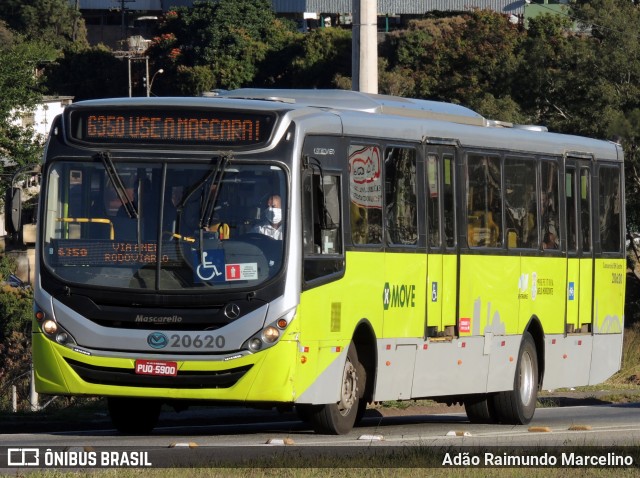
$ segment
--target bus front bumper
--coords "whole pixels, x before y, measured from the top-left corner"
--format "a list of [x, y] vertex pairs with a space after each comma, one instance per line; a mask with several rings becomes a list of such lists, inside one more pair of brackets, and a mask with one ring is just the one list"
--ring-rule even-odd
[[297, 341], [283, 341], [265, 350], [254, 354], [233, 356], [224, 360], [196, 360], [185, 356], [157, 357], [158, 361], [176, 362], [177, 376], [140, 375], [135, 373], [136, 357], [131, 354], [121, 357], [110, 357], [100, 356], [98, 351], [75, 351], [51, 341], [41, 333], [33, 333], [32, 344], [36, 392], [54, 395], [83, 395], [139, 397], [175, 399], [251, 402], [293, 402], [295, 398], [293, 385], [298, 353]]

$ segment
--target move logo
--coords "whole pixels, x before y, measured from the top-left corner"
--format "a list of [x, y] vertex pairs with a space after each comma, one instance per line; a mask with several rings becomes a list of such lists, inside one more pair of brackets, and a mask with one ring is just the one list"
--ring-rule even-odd
[[388, 310], [390, 308], [404, 308], [415, 307], [415, 292], [416, 286], [411, 284], [391, 285], [387, 282], [384, 286], [383, 293], [383, 304], [384, 310]]

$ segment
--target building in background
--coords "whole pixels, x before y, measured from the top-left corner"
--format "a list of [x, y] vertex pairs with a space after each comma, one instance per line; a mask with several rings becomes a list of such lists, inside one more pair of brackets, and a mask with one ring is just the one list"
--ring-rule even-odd
[[71, 104], [73, 100], [73, 96], [44, 96], [36, 106], [34, 110], [21, 114], [15, 122], [17, 125], [27, 127], [31, 126], [34, 130], [34, 134], [43, 139], [49, 134], [49, 130], [52, 122], [55, 117], [62, 112], [67, 105]]
[[[33, 110], [17, 114], [14, 121], [15, 125], [33, 129], [34, 139], [38, 141], [44, 142], [48, 134], [55, 117], [62, 112], [67, 105], [72, 104], [73, 96], [44, 96]], [[17, 235], [14, 239], [19, 242], [20, 247], [14, 248], [10, 253], [16, 258], [18, 265], [17, 276], [26, 281], [30, 281], [33, 268], [32, 259], [32, 252], [27, 254], [22, 246], [27, 246], [30, 250], [35, 242], [35, 227], [30, 225], [27, 220], [27, 227]], [[27, 200], [39, 192], [39, 175], [20, 177], [21, 185], [24, 191], [23, 200]], [[5, 252], [6, 243], [5, 238], [7, 234], [5, 219], [6, 210], [3, 206], [0, 210], [0, 252]], [[0, 157], [3, 167], [15, 167], [16, 163], [10, 158]], [[31, 262], [26, 261], [31, 256]], [[11, 177], [5, 179], [10, 181]]]
[[[138, 43], [151, 38], [158, 19], [166, 12], [176, 7], [193, 5], [194, 0], [68, 0], [75, 6], [77, 5], [85, 20], [90, 44], [102, 43], [116, 50], [131, 50], [131, 42]], [[526, 0], [377, 0], [378, 29], [383, 32], [406, 24], [410, 20], [435, 11], [450, 12], [468, 11], [474, 9], [488, 9], [519, 19], [524, 18]], [[352, 0], [270, 0], [275, 14], [297, 21], [301, 31], [313, 28], [351, 24]], [[535, 0], [539, 2], [545, 2], [549, 0]], [[561, 2], [569, 0], [550, 0]]]
[[529, 20], [542, 15], [548, 14], [559, 15], [557, 14], [567, 15], [569, 8], [569, 0], [526, 0], [524, 15], [525, 26]]

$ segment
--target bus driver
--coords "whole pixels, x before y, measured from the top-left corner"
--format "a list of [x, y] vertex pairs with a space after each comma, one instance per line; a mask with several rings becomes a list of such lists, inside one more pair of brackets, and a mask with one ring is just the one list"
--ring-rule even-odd
[[262, 234], [277, 240], [282, 240], [282, 218], [281, 199], [279, 195], [273, 195], [268, 198], [264, 216], [264, 221], [254, 226], [251, 232]]

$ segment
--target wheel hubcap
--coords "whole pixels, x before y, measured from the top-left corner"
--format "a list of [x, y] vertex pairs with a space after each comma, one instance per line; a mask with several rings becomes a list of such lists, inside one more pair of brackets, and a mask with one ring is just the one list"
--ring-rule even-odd
[[345, 416], [350, 412], [357, 400], [357, 373], [355, 368], [351, 361], [348, 358], [344, 367], [340, 402], [338, 406], [341, 414]]
[[534, 380], [533, 363], [532, 357], [529, 353], [525, 352], [521, 358], [520, 375], [520, 396], [522, 404], [526, 406], [530, 404], [531, 400], [533, 399], [535, 386]]

